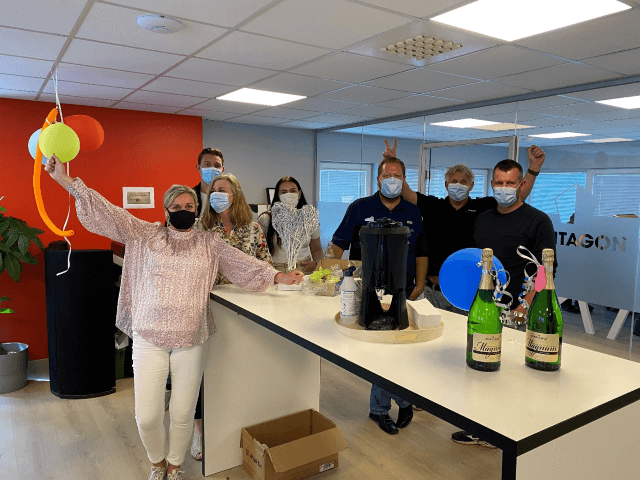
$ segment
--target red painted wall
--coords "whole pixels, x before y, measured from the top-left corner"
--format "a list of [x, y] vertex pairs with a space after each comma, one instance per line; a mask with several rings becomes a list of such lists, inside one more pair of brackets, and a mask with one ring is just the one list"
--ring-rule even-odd
[[[70, 164], [71, 177], [81, 177], [86, 184], [99, 192], [115, 205], [122, 206], [122, 187], [152, 186], [155, 190], [155, 208], [130, 210], [136, 217], [149, 221], [163, 221], [162, 196], [172, 184], [179, 183], [195, 186], [199, 180], [195, 165], [203, 144], [202, 135], [202, 118], [196, 117], [72, 105], [66, 105], [61, 98], [63, 116], [78, 114], [89, 115], [101, 123], [105, 133], [105, 141], [99, 149], [89, 152], [81, 152]], [[33, 189], [33, 172], [34, 164], [27, 147], [31, 134], [40, 127], [54, 104], [0, 98], [0, 197], [5, 196], [0, 205], [7, 209], [6, 215], [23, 219], [30, 225], [45, 231], [40, 237], [46, 247], [50, 241], [62, 239], [49, 231], [40, 217], [35, 203]], [[12, 308], [16, 313], [0, 315], [0, 342], [15, 341], [29, 344], [29, 359], [34, 360], [48, 357], [43, 252], [33, 245], [29, 251], [38, 259], [38, 265], [23, 265], [22, 276], [17, 285], [4, 271], [0, 276], [0, 295], [13, 298], [1, 306]], [[58, 228], [62, 230], [69, 206], [69, 195], [43, 171], [41, 178], [41, 187], [45, 208], [50, 218]], [[71, 213], [66, 230], [72, 229], [76, 233], [69, 238], [74, 249], [109, 248], [112, 241], [86, 231], [77, 220], [73, 197], [71, 197]]]

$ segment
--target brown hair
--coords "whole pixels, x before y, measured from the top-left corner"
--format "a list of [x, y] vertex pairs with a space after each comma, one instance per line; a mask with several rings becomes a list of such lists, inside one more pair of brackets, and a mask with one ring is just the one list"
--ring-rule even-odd
[[[230, 208], [230, 220], [235, 226], [242, 227], [249, 225], [253, 222], [253, 216], [250, 208], [246, 200], [238, 180], [233, 174], [219, 174], [212, 182], [209, 186], [206, 193], [208, 199], [213, 191], [215, 183], [221, 180], [227, 180], [230, 184], [233, 195], [233, 202]], [[202, 207], [206, 209], [202, 217], [202, 222], [205, 229], [210, 230], [216, 222], [220, 221], [220, 216], [209, 204]]]
[[513, 160], [509, 159], [505, 159], [497, 163], [493, 170], [492, 177], [496, 170], [499, 170], [506, 173], [510, 171], [515, 168], [519, 173], [518, 178], [519, 182], [523, 180], [523, 169], [521, 165]]
[[385, 157], [380, 163], [378, 167], [378, 172], [377, 176], [379, 177], [382, 173], [384, 166], [388, 163], [395, 163], [400, 165], [402, 169], [403, 177], [406, 177], [406, 170], [405, 165], [403, 161], [395, 157]]
[[209, 148], [204, 148], [201, 152], [198, 157], [198, 165], [200, 165], [203, 157], [206, 155], [212, 155], [216, 156], [220, 158], [222, 162], [223, 167], [224, 165], [224, 158], [222, 152], [218, 149], [216, 149], [208, 147]]

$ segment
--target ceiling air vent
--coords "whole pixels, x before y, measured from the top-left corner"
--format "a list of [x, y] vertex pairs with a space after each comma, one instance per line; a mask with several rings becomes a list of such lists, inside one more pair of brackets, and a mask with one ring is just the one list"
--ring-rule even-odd
[[463, 44], [458, 44], [453, 42], [424, 35], [418, 35], [416, 36], [396, 43], [380, 49], [381, 52], [414, 58], [420, 60], [461, 48]]

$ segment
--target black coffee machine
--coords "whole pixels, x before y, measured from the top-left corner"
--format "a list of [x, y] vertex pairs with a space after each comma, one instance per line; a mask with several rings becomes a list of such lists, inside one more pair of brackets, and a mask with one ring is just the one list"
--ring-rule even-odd
[[[359, 234], [362, 254], [362, 305], [359, 323], [367, 330], [384, 330], [405, 329], [409, 326], [406, 303], [406, 272], [410, 229], [400, 223], [387, 218], [383, 218], [369, 222], [366, 226], [362, 227]], [[378, 296], [378, 292], [392, 295], [392, 301], [388, 310], [384, 310]]]

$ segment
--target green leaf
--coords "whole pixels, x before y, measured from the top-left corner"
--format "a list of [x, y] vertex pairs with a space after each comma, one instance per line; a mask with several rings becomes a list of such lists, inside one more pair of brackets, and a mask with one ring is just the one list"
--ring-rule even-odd
[[4, 269], [4, 266], [3, 255], [0, 251], [0, 275]]
[[34, 239], [33, 237], [33, 242], [42, 250], [44, 250], [44, 247], [42, 242], [37, 235]]
[[0, 314], [5, 314], [14, 313], [12, 309], [8, 308], [3, 308], [1, 309], [0, 310]]
[[21, 269], [22, 269], [21, 265], [18, 259], [11, 255], [5, 255], [5, 267], [8, 273], [12, 279], [16, 282], [18, 282], [20, 278]]
[[18, 240], [17, 242], [18, 248], [21, 254], [23, 255], [27, 252], [29, 247], [30, 241], [25, 235], [20, 235]]
[[15, 244], [19, 237], [19, 234], [13, 232], [13, 231], [11, 232], [10, 232], [6, 239], [5, 246], [10, 249], [11, 248], [13, 244]]
[[7, 297], [0, 297], [0, 303], [2, 303], [4, 301], [11, 300], [11, 298]]
[[0, 250], [5, 252], [9, 252], [10, 250], [4, 243], [0, 241]]
[[37, 264], [37, 260], [36, 259], [31, 253], [27, 251], [24, 255], [19, 252], [12, 252], [11, 254], [21, 262], [33, 265]]
[[5, 212], [6, 212], [6, 208], [0, 206], [0, 211]]

